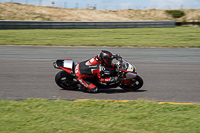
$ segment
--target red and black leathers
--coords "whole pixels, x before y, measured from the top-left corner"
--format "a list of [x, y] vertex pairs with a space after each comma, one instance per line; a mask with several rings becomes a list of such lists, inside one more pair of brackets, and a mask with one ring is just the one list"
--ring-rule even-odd
[[[88, 89], [88, 90], [95, 89], [96, 87], [96, 85], [92, 83], [88, 80], [86, 79], [88, 78], [95, 77], [93, 76], [98, 76], [99, 80], [100, 81], [106, 83], [111, 82], [113, 79], [113, 77], [102, 77], [100, 73], [100, 68], [101, 62], [98, 57], [97, 55], [96, 57], [94, 57], [88, 60], [78, 63], [76, 67], [75, 68], [75, 73], [77, 77], [78, 82]], [[111, 66], [107, 67], [104, 68], [107, 70], [113, 70], [114, 72], [114, 66], [112, 63]]]

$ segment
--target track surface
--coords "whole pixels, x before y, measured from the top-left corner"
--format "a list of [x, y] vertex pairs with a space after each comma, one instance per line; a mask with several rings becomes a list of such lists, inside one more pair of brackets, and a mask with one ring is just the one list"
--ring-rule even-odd
[[[0, 99], [21, 99], [30, 98], [67, 99], [71, 100], [78, 99], [100, 99], [131, 100], [140, 99], [162, 101], [200, 102], [200, 49], [198, 48], [121, 48], [99, 47], [42, 47], [20, 46], [0, 46]], [[52, 64], [56, 59], [71, 58], [78, 62], [89, 58], [98, 54], [103, 49], [109, 50], [114, 53], [119, 53], [126, 59], [134, 64], [137, 68], [138, 74], [144, 79], [144, 85], [140, 90], [133, 92], [127, 92], [119, 88], [114, 89], [102, 90], [96, 94], [83, 93], [81, 90], [74, 91], [62, 90], [55, 84], [54, 79], [55, 75], [59, 70], [53, 68]]]

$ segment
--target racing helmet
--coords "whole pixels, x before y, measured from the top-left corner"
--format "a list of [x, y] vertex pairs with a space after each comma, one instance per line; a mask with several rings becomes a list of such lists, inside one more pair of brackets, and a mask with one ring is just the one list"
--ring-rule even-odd
[[103, 49], [99, 55], [99, 58], [101, 62], [102, 65], [105, 66], [109, 67], [112, 63], [113, 57], [112, 53], [108, 51], [104, 50]]

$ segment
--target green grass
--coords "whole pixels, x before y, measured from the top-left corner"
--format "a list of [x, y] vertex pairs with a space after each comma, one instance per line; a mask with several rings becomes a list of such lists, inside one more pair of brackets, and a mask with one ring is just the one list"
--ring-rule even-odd
[[142, 102], [144, 101], [136, 102], [135, 101], [124, 103], [111, 102], [99, 101], [91, 101], [77, 102], [60, 100], [52, 101], [45, 100], [39, 99], [29, 99], [22, 101], [8, 101], [0, 100], [0, 132], [3, 133], [70, 133], [137, 133], [141, 132], [142, 133], [200, 133], [200, 105], [183, 105], [161, 104], [150, 102]]
[[176, 27], [174, 28], [138, 28], [116, 29], [47, 29], [25, 30], [0, 30], [0, 45], [35, 45], [58, 46], [124, 46], [147, 47], [200, 47], [200, 27]]

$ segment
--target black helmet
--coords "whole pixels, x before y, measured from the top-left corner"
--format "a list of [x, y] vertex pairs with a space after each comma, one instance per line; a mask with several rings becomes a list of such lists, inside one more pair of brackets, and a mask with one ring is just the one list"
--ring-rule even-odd
[[109, 67], [111, 65], [113, 58], [113, 56], [111, 52], [104, 50], [103, 49], [99, 55], [99, 58], [101, 62], [102, 65], [105, 66]]

